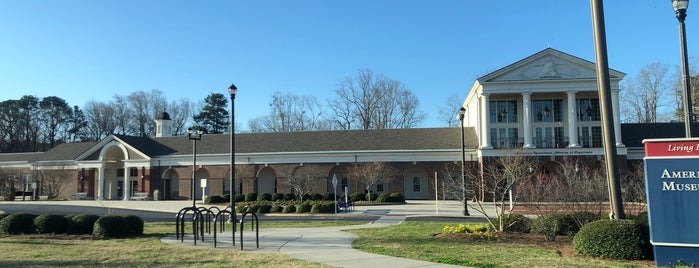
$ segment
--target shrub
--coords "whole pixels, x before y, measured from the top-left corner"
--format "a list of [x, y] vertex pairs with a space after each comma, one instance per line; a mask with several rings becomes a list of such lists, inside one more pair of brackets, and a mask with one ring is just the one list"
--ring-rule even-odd
[[391, 201], [389, 202], [393, 202], [404, 203], [405, 201], [405, 197], [400, 193], [391, 193], [390, 196]]
[[140, 217], [133, 215], [124, 215], [123, 217], [125, 218], [127, 225], [128, 234], [133, 235], [142, 235], [144, 230], [144, 222]]
[[321, 208], [322, 204], [318, 203], [314, 203], [311, 207], [310, 212], [313, 213], [321, 213]]
[[11, 214], [3, 218], [0, 222], [0, 234], [29, 234], [34, 232], [33, 219], [38, 216], [33, 214], [25, 213], [17, 213], [15, 214]]
[[546, 241], [554, 241], [556, 235], [560, 229], [560, 221], [561, 217], [557, 215], [544, 215], [539, 217], [532, 221], [531, 230], [532, 231], [537, 233], [544, 234]]
[[376, 198], [377, 203], [378, 202], [383, 203], [391, 202], [390, 195], [385, 193], [380, 195]]
[[359, 201], [365, 201], [366, 199], [366, 195], [364, 193], [356, 192], [351, 194], [350, 195], [350, 201], [354, 202]]
[[236, 194], [235, 197], [235, 202], [244, 202], [245, 200], [245, 195], [243, 194]]
[[322, 201], [324, 198], [324, 196], [318, 193], [315, 193], [311, 195], [309, 200], [320, 201]]
[[[331, 192], [328, 192], [324, 194], [323, 199], [323, 200], [330, 201], [334, 201], [335, 199], [334, 200], [335, 196], [335, 193]], [[339, 199], [339, 194], [337, 196]]]
[[645, 225], [647, 226], [649, 223], [648, 213], [649, 212], [645, 211], [643, 212], [642, 212], [637, 215], [630, 217], [629, 218], [640, 224]]
[[379, 197], [378, 196], [376, 193], [371, 192], [365, 196], [369, 198], [367, 199], [370, 201], [377, 201], [375, 200]]
[[[516, 214], [512, 213], [513, 214], [508, 214], [504, 215], [503, 222], [503, 231], [508, 232], [522, 233], [526, 233], [530, 232], [531, 226], [531, 220], [520, 214]], [[498, 222], [501, 222], [499, 217], [495, 220]]]
[[270, 213], [280, 213], [282, 212], [284, 208], [280, 205], [279, 204], [275, 204], [271, 206]]
[[205, 203], [208, 204], [216, 204], [225, 203], [224, 197], [217, 195], [211, 195], [213, 196], [209, 196], [205, 199]]
[[284, 193], [284, 197], [283, 199], [287, 201], [291, 201], [296, 200], [296, 195], [293, 193], [286, 193], [285, 195]]
[[284, 194], [282, 193], [275, 193], [272, 198], [272, 201], [277, 201], [284, 200]]
[[59, 234], [66, 233], [69, 222], [65, 217], [61, 215], [48, 214], [44, 214], [38, 216], [33, 219], [33, 222], [36, 233], [43, 234]]
[[282, 213], [295, 213], [296, 211], [296, 207], [293, 205], [288, 205], [283, 208]]
[[261, 204], [257, 210], [258, 215], [259, 214], [263, 214], [270, 213], [271, 211], [272, 205], [266, 204]]
[[119, 237], [125, 237], [128, 233], [128, 224], [126, 218], [121, 216], [114, 215], [110, 215], [101, 217], [95, 222], [93, 231], [93, 235], [106, 238]]
[[69, 221], [67, 233], [72, 234], [93, 234], [94, 223], [99, 219], [99, 216], [90, 214], [79, 214], [77, 215], [69, 215], [65, 217], [69, 219]]
[[259, 193], [256, 199], [256, 201], [260, 202], [263, 201], [272, 201], [272, 194], [270, 193]]
[[311, 195], [309, 194], [303, 194], [302, 196], [302, 200], [304, 201], [308, 201], [311, 200]]
[[257, 193], [247, 193], [245, 196], [245, 200], [243, 201], [253, 202], [251, 201], [256, 201], [257, 199]]
[[249, 206], [249, 211], [251, 212], [258, 213], [259, 209], [261, 206], [261, 204], [253, 204]]
[[634, 260], [649, 259], [652, 255], [652, 249], [649, 240], [648, 228], [631, 220], [599, 220], [583, 226], [573, 239], [574, 252], [578, 255], [627, 260]]
[[223, 203], [230, 203], [231, 200], [229, 199], [231, 198], [230, 194], [227, 194], [223, 195]]
[[490, 226], [487, 224], [459, 224], [454, 226], [447, 225], [443, 226], [443, 232], [451, 234], [465, 234], [471, 237], [488, 240], [490, 240], [499, 237], [490, 230]]
[[300, 204], [296, 207], [296, 213], [306, 213], [310, 212], [311, 206], [308, 202], [304, 202]]

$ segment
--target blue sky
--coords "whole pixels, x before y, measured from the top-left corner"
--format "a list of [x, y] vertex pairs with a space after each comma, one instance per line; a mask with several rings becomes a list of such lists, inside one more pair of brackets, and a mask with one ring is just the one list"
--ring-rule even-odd
[[[58, 96], [81, 108], [90, 99], [109, 101], [114, 94], [125, 95], [140, 90], [160, 89], [167, 94], [169, 100], [188, 98], [193, 101], [203, 100], [210, 92], [226, 93], [229, 85], [234, 82], [239, 89], [236, 101], [236, 122], [247, 129], [247, 120], [267, 113], [271, 95], [276, 91], [315, 96], [322, 102], [335, 97], [333, 91], [339, 82], [364, 67], [401, 81], [416, 94], [429, 117], [421, 127], [442, 127], [436, 113], [451, 94], [464, 97], [476, 78], [549, 47], [595, 62], [590, 1], [552, 0], [523, 1], [519, 0], [484, 1], [466, 0], [415, 1], [411, 0], [295, 1], [216, 1], [147, 0], [63, 1], [0, 0], [0, 100], [17, 99], [23, 95]], [[677, 22], [669, 0], [615, 0], [604, 3], [610, 67], [628, 74], [627, 79], [636, 75], [640, 68], [655, 61], [675, 66], [680, 62]], [[696, 56], [699, 32], [699, 7], [690, 3], [687, 20], [688, 51], [690, 56]]]

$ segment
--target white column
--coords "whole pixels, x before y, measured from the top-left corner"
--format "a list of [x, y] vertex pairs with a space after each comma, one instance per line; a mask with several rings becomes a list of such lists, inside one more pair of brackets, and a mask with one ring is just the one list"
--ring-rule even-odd
[[128, 167], [124, 167], [124, 195], [123, 199], [124, 201], [128, 201], [130, 198], [130, 192], [129, 169]]
[[98, 187], [97, 200], [99, 201], [104, 200], [104, 178], [105, 174], [104, 170], [104, 166], [100, 166], [98, 169], [98, 184], [97, 189]]
[[481, 122], [480, 126], [481, 130], [481, 149], [491, 149], [494, 148], [490, 145], [489, 124], [488, 120], [489, 116], [489, 94], [483, 94], [481, 100]]
[[523, 148], [537, 148], [533, 143], [532, 135], [531, 102], [531, 92], [528, 93], [522, 93], [523, 99], [523, 127], [524, 143]]
[[614, 127], [614, 128], [616, 144], [617, 147], [625, 147], [625, 143], [624, 145], [622, 141], [621, 131], [620, 116], [619, 95], [619, 91], [617, 90], [612, 90], [611, 94], [612, 100]]
[[567, 91], [567, 98], [568, 106], [567, 104], [568, 116], [568, 131], [567, 131], [569, 138], [569, 143], [568, 148], [577, 148], [581, 147], [579, 143], [578, 136], [577, 122], [578, 118], [577, 114], [577, 110], [576, 91]]

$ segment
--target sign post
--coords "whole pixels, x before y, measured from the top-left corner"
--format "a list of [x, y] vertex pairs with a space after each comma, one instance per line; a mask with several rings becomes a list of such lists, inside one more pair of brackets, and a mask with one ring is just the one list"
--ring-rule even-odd
[[681, 263], [689, 265], [699, 263], [699, 232], [695, 231], [697, 222], [699, 222], [699, 172], [699, 139], [656, 139], [644, 140], [646, 154], [644, 160], [650, 232], [650, 239], [654, 251], [656, 266], [673, 266]]

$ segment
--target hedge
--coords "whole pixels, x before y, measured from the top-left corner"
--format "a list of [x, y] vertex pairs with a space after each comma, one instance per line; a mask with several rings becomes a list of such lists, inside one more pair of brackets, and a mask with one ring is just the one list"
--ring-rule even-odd
[[599, 220], [583, 226], [573, 239], [574, 252], [578, 255], [587, 256], [626, 260], [643, 260], [652, 258], [652, 249], [649, 239], [649, 231], [647, 227], [632, 220]]

